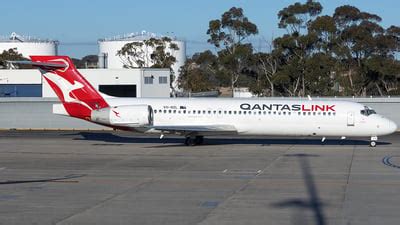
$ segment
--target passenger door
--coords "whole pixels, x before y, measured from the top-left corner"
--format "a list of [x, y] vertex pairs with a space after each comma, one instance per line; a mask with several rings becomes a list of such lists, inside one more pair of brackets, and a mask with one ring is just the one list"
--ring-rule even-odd
[[354, 126], [354, 122], [355, 120], [354, 116], [354, 112], [351, 111], [347, 113], [347, 126]]

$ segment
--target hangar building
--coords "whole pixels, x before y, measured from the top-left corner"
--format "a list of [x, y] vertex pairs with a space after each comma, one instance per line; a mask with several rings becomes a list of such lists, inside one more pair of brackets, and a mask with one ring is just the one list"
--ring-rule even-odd
[[[138, 68], [134, 69], [79, 69], [80, 73], [98, 90], [106, 94], [117, 97], [170, 97], [170, 73], [169, 69], [143, 68]], [[52, 97], [56, 97], [56, 95], [37, 69], [13, 69], [11, 70], [0, 70], [0, 97], [42, 97], [47, 98]]]

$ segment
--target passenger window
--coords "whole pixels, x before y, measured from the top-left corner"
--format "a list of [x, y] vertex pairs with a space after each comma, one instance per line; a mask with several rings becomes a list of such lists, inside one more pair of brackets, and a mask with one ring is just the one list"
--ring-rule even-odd
[[228, 111], [229, 114], [233, 113], [231, 112], [233, 111]]
[[174, 115], [176, 112], [176, 110], [173, 110]]
[[164, 110], [164, 113], [168, 112], [166, 111], [168, 110]]
[[183, 110], [183, 114], [186, 114], [186, 110]]

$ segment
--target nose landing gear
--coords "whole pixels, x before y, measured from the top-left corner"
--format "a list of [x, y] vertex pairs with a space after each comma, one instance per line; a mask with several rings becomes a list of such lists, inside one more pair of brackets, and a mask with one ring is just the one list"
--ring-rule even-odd
[[377, 143], [375, 142], [379, 139], [378, 138], [377, 136], [372, 136], [370, 140], [370, 147], [376, 147]]

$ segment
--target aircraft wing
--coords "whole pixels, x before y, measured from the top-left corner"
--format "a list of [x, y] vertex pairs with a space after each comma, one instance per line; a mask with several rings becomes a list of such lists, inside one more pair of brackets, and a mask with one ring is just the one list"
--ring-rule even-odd
[[237, 134], [237, 130], [234, 126], [230, 125], [186, 125], [166, 126], [160, 125], [162, 126], [150, 126], [147, 128], [151, 128], [156, 130], [169, 132], [174, 133], [178, 133], [188, 135], [186, 134], [207, 135], [222, 135]]

